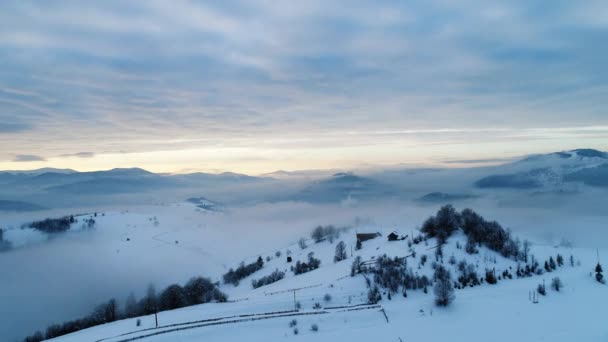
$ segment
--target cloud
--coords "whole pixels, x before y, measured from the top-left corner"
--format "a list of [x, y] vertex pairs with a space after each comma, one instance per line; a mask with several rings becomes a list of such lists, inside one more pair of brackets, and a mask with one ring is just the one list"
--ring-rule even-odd
[[37, 155], [21, 154], [17, 154], [19, 155], [15, 155], [14, 159], [11, 161], [16, 162], [32, 162], [45, 161], [47, 160], [43, 157]]
[[[363, 135], [340, 136], [342, 132], [379, 131], [447, 131], [465, 128], [475, 131], [494, 127], [516, 129], [553, 126], [558, 127], [605, 126], [608, 84], [607, 49], [602, 45], [606, 22], [596, 14], [606, 12], [606, 2], [555, 3], [541, 12], [529, 1], [498, 2], [442, 1], [437, 5], [422, 1], [401, 2], [387, 1], [328, 2], [315, 0], [296, 5], [259, 1], [193, 2], [167, 3], [157, 0], [128, 3], [116, 1], [82, 4], [68, 1], [44, 2], [5, 2], [0, 5], [0, 19], [8, 29], [0, 31], [0, 54], [5, 67], [0, 75], [0, 123], [18, 118], [32, 129], [0, 128], [0, 132], [17, 132], [0, 145], [0, 155], [9, 155], [11, 145], [25, 146], [44, 155], [73, 154], [83, 149], [95, 153], [124, 151], [143, 152], [170, 149], [258, 146], [275, 142], [272, 148], [282, 148], [284, 139], [304, 148], [320, 136], [335, 135], [333, 144], [364, 144]], [[414, 145], [419, 138], [382, 134], [374, 139], [379, 146], [391, 145], [398, 139]], [[477, 146], [492, 144], [492, 136], [488, 134]], [[590, 145], [607, 137], [605, 132], [597, 135]], [[175, 136], [182, 138], [180, 143], [168, 142]], [[360, 158], [374, 156], [374, 150]], [[494, 146], [491, 152], [505, 151]], [[453, 157], [467, 160], [466, 154]]]
[[0, 122], [0, 133], [17, 133], [25, 131], [31, 129], [31, 126], [27, 124], [21, 123], [4, 123]]
[[76, 152], [78, 153], [66, 154], [62, 154], [61, 157], [69, 157], [86, 158], [91, 158], [95, 156], [95, 153], [91, 152]]
[[451, 164], [482, 164], [495, 163], [499, 163], [508, 162], [513, 160], [513, 158], [490, 158], [488, 159], [479, 159], [457, 160], [448, 160], [442, 161], [442, 163]]

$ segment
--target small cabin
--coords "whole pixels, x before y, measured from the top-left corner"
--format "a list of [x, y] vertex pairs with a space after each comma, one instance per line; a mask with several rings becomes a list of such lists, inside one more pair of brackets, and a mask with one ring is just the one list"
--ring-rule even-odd
[[394, 231], [387, 236], [389, 242], [390, 241], [396, 241], [401, 240], [401, 239], [398, 234]]
[[291, 256], [287, 256], [287, 263], [291, 263], [292, 261], [292, 257]]
[[362, 242], [373, 239], [382, 235], [378, 232], [375, 233], [357, 233], [356, 236], [357, 241], [361, 241]]

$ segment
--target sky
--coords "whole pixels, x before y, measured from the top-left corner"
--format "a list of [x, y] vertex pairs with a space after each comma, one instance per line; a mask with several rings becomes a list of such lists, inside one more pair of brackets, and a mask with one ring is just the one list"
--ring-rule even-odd
[[325, 169], [397, 165], [443, 165], [447, 167], [495, 162], [522, 155], [587, 147], [608, 150], [608, 2], [604, 1], [354, 1], [167, 1], [153, 0], [84, 2], [7, 0], [0, 5], [0, 169], [71, 168], [83, 171], [138, 166], [155, 172], [228, 171], [258, 174], [280, 170]]

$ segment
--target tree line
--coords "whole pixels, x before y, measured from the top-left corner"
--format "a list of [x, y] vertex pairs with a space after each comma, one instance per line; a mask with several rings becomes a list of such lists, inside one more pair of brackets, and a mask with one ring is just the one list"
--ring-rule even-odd
[[223, 277], [224, 283], [228, 284], [232, 284], [238, 286], [241, 280], [252, 274], [257, 271], [263, 268], [264, 262], [260, 255], [255, 262], [248, 264], [241, 263], [235, 270], [231, 268], [229, 270]]
[[97, 306], [92, 313], [82, 318], [58, 324], [49, 325], [44, 334], [39, 331], [25, 338], [23, 342], [37, 342], [65, 335], [84, 329], [123, 319], [153, 314], [160, 311], [170, 310], [210, 302], [227, 302], [227, 295], [220, 291], [217, 284], [205, 277], [192, 277], [183, 287], [177, 284], [170, 285], [157, 295], [153, 285], [149, 285], [146, 296], [137, 301], [133, 293], [128, 296], [121, 310], [115, 298]]
[[29, 227], [33, 228], [46, 233], [58, 233], [63, 232], [68, 230], [73, 223], [77, 222], [73, 215], [57, 218], [47, 218], [43, 220], [33, 222], [29, 224]]

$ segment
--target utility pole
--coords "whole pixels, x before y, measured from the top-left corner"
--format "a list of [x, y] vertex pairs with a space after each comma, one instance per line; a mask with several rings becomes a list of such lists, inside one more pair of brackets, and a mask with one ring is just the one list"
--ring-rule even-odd
[[296, 291], [298, 290], [294, 289], [293, 291], [294, 307], [294, 311], [298, 311], [297, 307], [296, 296]]
[[155, 307], [155, 325], [157, 329], [158, 327], [158, 319], [157, 317], [158, 309], [159, 308]]

